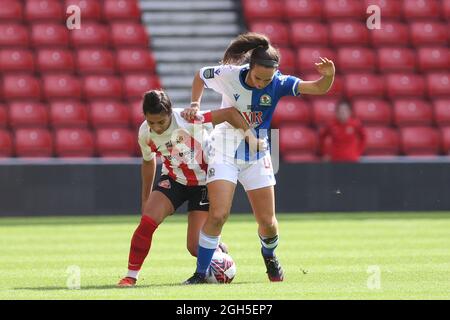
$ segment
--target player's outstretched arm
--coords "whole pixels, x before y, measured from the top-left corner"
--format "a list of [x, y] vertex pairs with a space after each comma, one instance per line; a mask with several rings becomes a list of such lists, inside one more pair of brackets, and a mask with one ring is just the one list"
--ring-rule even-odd
[[297, 89], [299, 93], [303, 94], [322, 95], [328, 92], [331, 87], [334, 80], [335, 72], [335, 67], [333, 61], [326, 58], [320, 58], [321, 62], [315, 64], [317, 71], [323, 76], [319, 79], [314, 81], [300, 81]]
[[256, 137], [250, 129], [248, 124], [240, 112], [236, 108], [232, 107], [227, 107], [229, 108], [225, 108], [211, 111], [212, 122], [214, 126], [223, 122], [227, 122], [235, 128], [243, 131], [245, 136], [246, 141], [249, 143], [250, 148], [253, 152], [266, 150], [267, 148], [265, 141]]
[[204, 83], [202, 79], [200, 77], [199, 71], [197, 71], [194, 78], [192, 85], [191, 98], [191, 105], [182, 112], [182, 116], [186, 118], [185, 119], [189, 121], [194, 120], [196, 115], [200, 108], [200, 104], [202, 96], [204, 89]]
[[154, 181], [156, 169], [156, 157], [152, 157], [154, 158], [149, 161], [143, 160], [141, 167], [142, 188], [141, 205], [141, 210], [143, 211], [144, 206], [152, 190], [152, 188]]

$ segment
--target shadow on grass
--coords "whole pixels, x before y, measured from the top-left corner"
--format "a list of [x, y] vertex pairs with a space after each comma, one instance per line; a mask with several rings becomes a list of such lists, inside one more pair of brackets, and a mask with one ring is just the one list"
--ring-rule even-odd
[[[59, 290], [72, 291], [95, 290], [131, 290], [152, 288], [175, 287], [184, 288], [191, 287], [193, 286], [188, 286], [181, 283], [163, 283], [161, 284], [147, 284], [137, 285], [136, 287], [124, 288], [120, 288], [115, 285], [81, 286], [80, 289], [70, 289], [67, 287], [59, 286], [37, 287], [21, 287], [13, 288], [13, 290], [43, 291], [61, 291]], [[229, 284], [227, 284], [227, 287], [231, 285], [236, 285], [255, 284], [260, 282], [246, 281], [244, 282], [240, 282]], [[205, 284], [212, 286], [217, 286], [220, 284]], [[202, 287], [205, 285], [196, 285], [195, 287], [200, 286], [198, 287]]]
[[141, 289], [150, 288], [173, 287], [180, 287], [184, 286], [183, 284], [169, 283], [167, 284], [155, 284], [139, 285], [135, 287], [125, 288], [120, 288], [115, 285], [109, 285], [87, 286], [81, 286], [80, 289], [69, 289], [68, 287], [60, 286], [38, 287], [21, 287], [13, 288], [13, 290], [18, 290], [41, 291], [60, 291], [58, 290], [73, 291], [94, 290], [128, 290]]

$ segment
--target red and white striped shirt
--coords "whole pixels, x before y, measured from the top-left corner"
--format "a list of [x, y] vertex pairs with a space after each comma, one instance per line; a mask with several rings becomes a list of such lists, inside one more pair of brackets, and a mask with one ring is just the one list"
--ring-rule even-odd
[[211, 112], [204, 112], [199, 114], [198, 119], [194, 122], [189, 122], [182, 118], [180, 113], [184, 110], [179, 108], [174, 108], [172, 114], [172, 120], [168, 129], [160, 135], [152, 131], [145, 120], [140, 127], [138, 140], [144, 160], [151, 161], [156, 154], [161, 158], [163, 164], [162, 169], [162, 175], [167, 175], [181, 184], [189, 186], [206, 185], [207, 164], [205, 152], [209, 146], [209, 134], [213, 128], [211, 121]]

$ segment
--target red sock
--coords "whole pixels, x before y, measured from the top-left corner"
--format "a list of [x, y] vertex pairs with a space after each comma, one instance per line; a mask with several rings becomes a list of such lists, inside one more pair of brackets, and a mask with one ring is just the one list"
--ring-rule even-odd
[[137, 271], [141, 269], [143, 263], [150, 249], [152, 240], [153, 233], [157, 229], [158, 225], [153, 219], [149, 217], [144, 215], [141, 219], [140, 223], [134, 233], [132, 238], [129, 256], [128, 269]]

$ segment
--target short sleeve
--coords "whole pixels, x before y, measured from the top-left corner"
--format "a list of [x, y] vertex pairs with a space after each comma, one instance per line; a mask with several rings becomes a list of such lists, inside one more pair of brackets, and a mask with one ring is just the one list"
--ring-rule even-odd
[[210, 66], [201, 68], [199, 72], [199, 76], [203, 81], [206, 88], [212, 89], [221, 94], [223, 93], [223, 82], [226, 81], [226, 74], [231, 68], [225, 65], [220, 65], [218, 66]]
[[287, 96], [297, 96], [301, 94], [298, 91], [298, 86], [301, 80], [301, 79], [298, 78], [294, 76], [287, 75], [283, 75], [278, 78], [279, 84], [279, 93], [280, 97]]
[[151, 148], [148, 143], [147, 144], [146, 138], [142, 131], [140, 129], [138, 140], [139, 145], [141, 150], [142, 156], [145, 161], [151, 161], [155, 156], [155, 152], [153, 152]]

